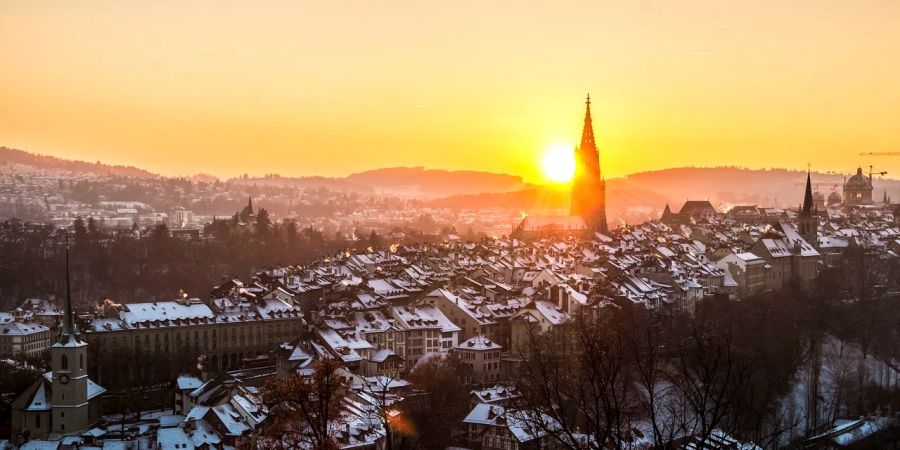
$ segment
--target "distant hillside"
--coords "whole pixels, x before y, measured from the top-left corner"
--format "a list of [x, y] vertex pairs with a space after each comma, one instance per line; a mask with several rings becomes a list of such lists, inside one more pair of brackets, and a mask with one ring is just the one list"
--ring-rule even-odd
[[427, 169], [420, 167], [398, 167], [371, 170], [350, 175], [346, 177], [285, 177], [276, 175], [254, 178], [239, 178], [228, 181], [232, 183], [251, 185], [275, 185], [305, 188], [324, 188], [341, 191], [387, 194], [408, 197], [433, 198], [451, 195], [462, 195], [489, 192], [506, 192], [524, 189], [525, 185], [519, 176], [473, 171], [452, 171], [436, 169]]
[[22, 150], [0, 147], [0, 165], [13, 164], [20, 164], [46, 170], [62, 170], [77, 173], [85, 173], [85, 174], [126, 176], [138, 178], [158, 178], [159, 175], [133, 166], [109, 165], [98, 162], [92, 163], [82, 161], [63, 159], [51, 156], [31, 153]]
[[[725, 211], [736, 205], [751, 205], [781, 207], [796, 207], [802, 200], [806, 172], [781, 169], [755, 170], [726, 167], [714, 168], [677, 168], [639, 173], [607, 180], [607, 210], [611, 221], [625, 220], [632, 222], [657, 216], [667, 203], [673, 210], [678, 211], [685, 200], [709, 200], [721, 211]], [[530, 186], [517, 192], [495, 193], [484, 193], [473, 195], [453, 195], [431, 201], [432, 206], [458, 209], [469, 208], [504, 208], [536, 211], [568, 208], [569, 200], [568, 191], [539, 186]], [[813, 187], [827, 196], [834, 189], [840, 194], [843, 181], [843, 175], [812, 173]], [[900, 180], [887, 179], [881, 180], [876, 177], [874, 184], [874, 199], [880, 202], [886, 190], [895, 203], [900, 201]]]
[[[417, 167], [394, 167], [366, 171], [343, 177], [286, 177], [275, 174], [262, 177], [234, 178], [227, 182], [240, 185], [289, 186], [299, 188], [321, 188], [336, 191], [394, 195], [430, 199], [433, 206], [458, 209], [497, 208], [530, 211], [568, 208], [569, 192], [552, 186], [528, 185], [518, 176], [475, 171], [455, 171]], [[608, 212], [611, 220], [621, 219], [631, 221], [655, 216], [668, 203], [676, 212], [687, 199], [708, 199], [720, 210], [724, 211], [735, 205], [753, 205], [783, 207], [796, 207], [802, 200], [805, 172], [782, 169], [751, 170], [733, 167], [702, 168], [684, 167], [637, 173], [607, 181]], [[103, 175], [109, 174], [142, 178], [159, 178], [157, 174], [136, 167], [68, 160], [0, 146], [0, 165], [19, 164], [44, 169]], [[833, 189], [840, 194], [844, 175], [813, 173], [814, 188], [827, 196]], [[886, 191], [895, 203], [900, 201], [900, 180], [876, 178], [874, 197], [879, 202]], [[208, 175], [196, 175], [193, 180], [214, 181], [215, 177]]]

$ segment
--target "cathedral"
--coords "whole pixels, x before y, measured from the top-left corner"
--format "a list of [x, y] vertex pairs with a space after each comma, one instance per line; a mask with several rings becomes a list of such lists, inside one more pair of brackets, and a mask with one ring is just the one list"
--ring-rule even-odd
[[571, 192], [570, 215], [579, 216], [583, 219], [589, 230], [604, 233], [608, 231], [605, 207], [605, 181], [601, 174], [599, 152], [596, 145], [592, 124], [590, 105], [590, 96], [588, 95], [586, 101], [586, 110], [582, 134], [581, 143], [575, 150], [576, 171], [573, 180]]
[[87, 343], [82, 340], [74, 319], [69, 282], [67, 245], [66, 252], [66, 307], [57, 340], [50, 348], [51, 371], [44, 374], [12, 403], [12, 429], [14, 442], [32, 439], [57, 439], [66, 435], [79, 434], [94, 425], [101, 417], [100, 397], [106, 390], [94, 382], [87, 376]]

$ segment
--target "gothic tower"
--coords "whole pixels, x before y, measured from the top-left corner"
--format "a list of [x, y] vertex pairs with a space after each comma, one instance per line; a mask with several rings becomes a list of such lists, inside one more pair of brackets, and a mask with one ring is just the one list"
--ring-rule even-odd
[[814, 204], [811, 183], [811, 177], [809, 171], [808, 173], [803, 204], [799, 213], [799, 233], [808, 243], [815, 247], [818, 247], [817, 233], [818, 221], [818, 211]]
[[608, 231], [605, 209], [605, 181], [601, 174], [599, 154], [594, 137], [590, 107], [590, 98], [589, 93], [586, 100], [586, 110], [581, 142], [575, 150], [576, 169], [572, 184], [570, 214], [581, 216], [590, 230], [604, 233]]
[[65, 312], [57, 340], [51, 347], [52, 389], [52, 432], [64, 434], [76, 432], [87, 429], [93, 423], [89, 393], [89, 381], [87, 373], [87, 343], [81, 340], [77, 325], [75, 323], [72, 305], [69, 275], [69, 248], [66, 244], [66, 299]]

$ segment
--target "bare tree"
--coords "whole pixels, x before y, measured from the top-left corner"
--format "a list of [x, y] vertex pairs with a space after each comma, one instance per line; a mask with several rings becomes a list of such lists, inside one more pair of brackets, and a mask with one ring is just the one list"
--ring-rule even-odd
[[582, 316], [545, 334], [538, 334], [534, 329], [529, 334], [529, 348], [527, 354], [520, 349], [523, 359], [521, 386], [523, 395], [518, 405], [519, 409], [547, 414], [529, 414], [522, 417], [536, 419], [529, 426], [553, 437], [559, 446], [570, 449], [597, 448], [623, 449], [634, 439], [633, 431], [636, 387], [632, 362], [627, 353], [623, 331], [612, 314], [604, 317]]
[[269, 419], [255, 443], [258, 448], [331, 450], [339, 448], [332, 423], [339, 418], [342, 400], [346, 392], [346, 381], [342, 378], [339, 370], [341, 366], [337, 359], [324, 357], [317, 360], [311, 376], [292, 375], [285, 380], [273, 379], [264, 386], [262, 393], [263, 402], [269, 408]]
[[693, 425], [692, 434], [702, 448], [716, 429], [722, 428], [733, 429], [735, 424], [732, 420], [739, 416], [744, 399], [744, 391], [741, 386], [745, 381], [747, 362], [740, 354], [733, 342], [731, 326], [722, 323], [704, 324], [692, 322], [686, 326], [687, 334], [673, 342], [674, 356], [667, 372], [667, 379], [677, 390], [688, 406], [690, 415], [685, 425]]

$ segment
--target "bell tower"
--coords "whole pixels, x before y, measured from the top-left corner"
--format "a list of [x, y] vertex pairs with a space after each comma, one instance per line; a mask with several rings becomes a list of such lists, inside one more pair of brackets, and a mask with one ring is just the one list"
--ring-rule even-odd
[[66, 302], [64, 316], [56, 342], [51, 347], [52, 391], [51, 432], [63, 434], [74, 433], [88, 428], [91, 423], [90, 404], [88, 396], [89, 382], [87, 371], [87, 343], [81, 340], [78, 328], [75, 322], [72, 305], [69, 266], [69, 247], [67, 242], [66, 247]]
[[818, 224], [818, 212], [814, 203], [811, 185], [811, 176], [809, 171], [807, 177], [806, 186], [803, 204], [799, 212], [799, 233], [808, 243], [814, 247], [818, 248], [817, 230]]
[[596, 145], [592, 123], [590, 97], [588, 93], [586, 100], [586, 109], [582, 135], [580, 144], [575, 150], [576, 169], [572, 184], [570, 210], [571, 215], [581, 216], [591, 232], [598, 231], [604, 233], [608, 231], [605, 209], [605, 181], [601, 174], [599, 152]]

